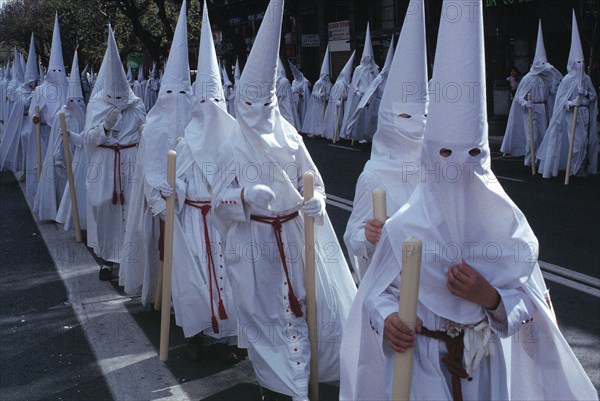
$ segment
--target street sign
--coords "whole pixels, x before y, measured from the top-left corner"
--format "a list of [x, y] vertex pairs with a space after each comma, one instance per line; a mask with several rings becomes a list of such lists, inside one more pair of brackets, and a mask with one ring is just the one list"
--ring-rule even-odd
[[332, 22], [328, 23], [328, 37], [329, 41], [340, 40], [346, 40], [350, 38], [350, 27], [349, 20], [344, 20], [346, 21], [342, 21]]
[[318, 34], [302, 34], [301, 37], [301, 46], [304, 47], [319, 47], [320, 45], [320, 39]]

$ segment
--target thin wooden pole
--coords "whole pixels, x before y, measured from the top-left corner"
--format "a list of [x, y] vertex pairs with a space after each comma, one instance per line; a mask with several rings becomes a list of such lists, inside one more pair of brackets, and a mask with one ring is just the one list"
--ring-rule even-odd
[[[318, 338], [317, 315], [316, 282], [315, 243], [315, 227], [314, 218], [304, 214], [305, 232], [305, 272], [306, 294], [306, 315], [311, 352], [310, 365], [309, 390], [309, 399], [312, 401], [318, 401], [319, 397], [318, 380]], [[306, 201], [314, 197], [314, 176], [312, 172], [305, 172], [303, 178], [304, 201]]]
[[[414, 330], [416, 326], [416, 311], [418, 299], [419, 284], [422, 248], [422, 242], [418, 239], [411, 237], [404, 241], [402, 253], [402, 266], [400, 290], [399, 310], [398, 315], [400, 320]], [[410, 398], [410, 388], [412, 377], [413, 354], [414, 348], [409, 348], [405, 352], [399, 353], [395, 353], [393, 379], [392, 396], [392, 400], [397, 401], [408, 401]]]
[[[569, 145], [569, 150], [566, 169], [564, 185], [568, 185], [569, 183], [571, 166], [572, 162], [574, 144], [576, 127], [578, 110], [578, 106], [574, 106], [573, 118], [570, 136]], [[579, 98], [577, 96], [576, 100]]]
[[35, 137], [36, 145], [37, 167], [37, 173], [38, 181], [41, 180], [43, 163], [42, 158], [41, 133], [41, 125], [40, 108], [36, 105], [34, 109], [34, 116], [38, 119], [38, 123], [35, 124]]
[[70, 144], [65, 114], [64, 112], [60, 112], [59, 117], [62, 137], [64, 157], [66, 166], [69, 185], [69, 189], [72, 211], [72, 216], [74, 224], [75, 241], [79, 243], [82, 241], [80, 224], [78, 206], [76, 192], [71, 153], [69, 144]]
[[[532, 175], [536, 175], [536, 169], [535, 160], [536, 162], [535, 151], [534, 131], [533, 124], [533, 110], [531, 106], [528, 110], [529, 116], [530, 141], [530, 151], [531, 165], [531, 169]], [[532, 95], [530, 92], [528, 95], [528, 100], [531, 105], [533, 105], [532, 100]]]
[[[172, 258], [173, 258], [173, 238], [175, 199], [175, 190], [166, 200], [166, 213], [164, 239], [163, 283], [162, 296], [161, 324], [160, 343], [160, 360], [165, 362], [168, 358], [171, 304]], [[176, 152], [172, 150], [167, 153], [167, 181], [171, 188], [175, 189], [176, 168]]]

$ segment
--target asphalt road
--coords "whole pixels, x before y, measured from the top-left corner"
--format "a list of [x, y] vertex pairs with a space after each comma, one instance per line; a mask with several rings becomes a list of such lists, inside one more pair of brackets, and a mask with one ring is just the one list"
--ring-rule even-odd
[[[219, 364], [208, 353], [204, 362], [192, 363], [185, 358], [185, 340], [180, 330], [172, 323], [169, 361], [163, 364], [157, 358], [159, 314], [140, 306], [139, 299], [122, 293], [116, 282], [109, 283], [97, 281], [97, 264], [83, 245], [74, 243], [72, 233], [65, 233], [59, 225], [46, 223], [36, 226], [13, 177], [3, 172], [0, 177], [0, 399], [5, 400], [228, 400], [258, 400], [258, 389], [248, 360], [232, 367]], [[532, 177], [519, 159], [502, 159], [494, 152], [493, 169], [507, 192], [526, 215], [540, 242], [540, 260], [548, 263], [546, 274], [561, 329], [595, 385], [600, 391], [600, 318], [597, 312], [600, 305], [600, 245], [599, 222], [600, 176], [572, 180], [567, 188], [560, 179], [545, 180], [538, 176]], [[350, 211], [356, 180], [369, 156], [370, 147], [365, 145], [350, 146], [346, 141], [335, 147], [323, 140], [306, 138], [305, 142], [325, 181], [327, 193], [337, 198], [336, 206], [328, 204], [328, 213], [341, 240]], [[322, 400], [337, 400], [336, 385], [321, 385]]]

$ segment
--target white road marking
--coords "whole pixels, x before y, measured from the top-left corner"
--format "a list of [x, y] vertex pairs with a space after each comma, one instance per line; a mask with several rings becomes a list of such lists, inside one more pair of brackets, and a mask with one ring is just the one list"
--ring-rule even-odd
[[350, 147], [343, 146], [339, 145], [330, 144], [327, 146], [339, 148], [352, 151], [361, 152], [363, 150]]

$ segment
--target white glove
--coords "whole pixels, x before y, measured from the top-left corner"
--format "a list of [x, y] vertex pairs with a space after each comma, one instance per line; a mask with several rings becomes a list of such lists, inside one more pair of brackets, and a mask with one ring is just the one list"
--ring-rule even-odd
[[156, 189], [160, 191], [162, 197], [165, 198], [166, 198], [172, 195], [173, 193], [173, 189], [169, 184], [168, 182], [164, 181], [156, 188]]
[[474, 327], [469, 327], [465, 329], [464, 338], [464, 346], [463, 363], [466, 371], [469, 375], [477, 369], [480, 362], [486, 356], [494, 356], [494, 339], [492, 331], [487, 321], [482, 321]]
[[108, 112], [105, 117], [104, 121], [103, 126], [106, 131], [110, 131], [116, 124], [118, 120], [120, 113], [119, 109], [113, 108], [108, 111]]
[[275, 193], [268, 186], [261, 184], [257, 184], [248, 188], [244, 188], [244, 200], [249, 204], [254, 206], [258, 206], [266, 209], [270, 209], [270, 204], [276, 197]]
[[316, 218], [322, 216], [324, 212], [325, 208], [325, 201], [323, 197], [319, 192], [315, 192], [313, 197], [309, 200], [305, 201], [302, 207], [302, 212], [310, 217]]
[[533, 107], [533, 103], [529, 101], [525, 101], [523, 104], [523, 107], [527, 109], [529, 109]]

